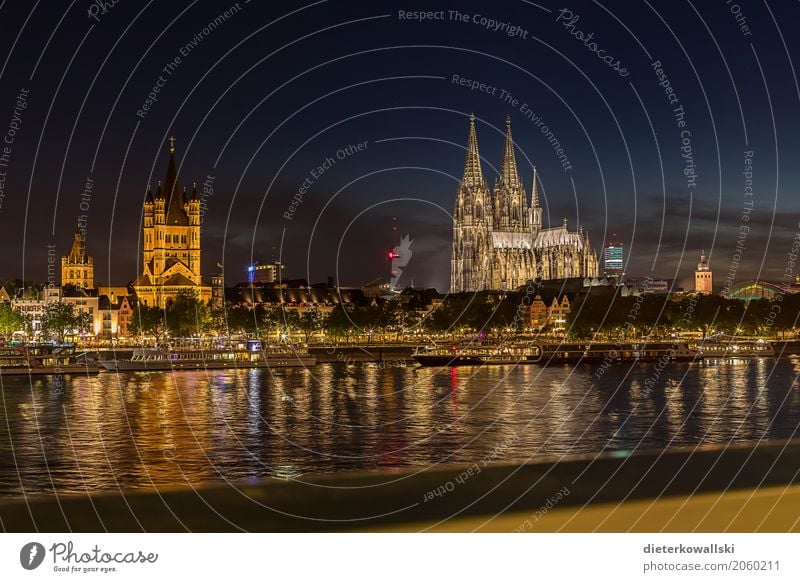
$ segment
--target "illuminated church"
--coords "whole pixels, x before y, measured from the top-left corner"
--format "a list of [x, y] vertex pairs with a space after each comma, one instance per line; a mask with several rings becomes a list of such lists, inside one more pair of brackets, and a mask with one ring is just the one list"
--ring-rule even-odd
[[191, 292], [205, 304], [211, 300], [212, 288], [201, 280], [201, 223], [200, 202], [195, 186], [189, 196], [180, 185], [174, 155], [174, 138], [170, 138], [170, 154], [166, 176], [163, 187], [159, 181], [155, 196], [149, 186], [144, 204], [143, 223], [143, 271], [133, 284], [139, 303], [148, 306], [166, 307], [180, 292]]
[[94, 270], [93, 257], [87, 254], [85, 242], [85, 224], [79, 221], [72, 245], [69, 255], [62, 256], [61, 261], [61, 277], [62, 285], [71, 285], [85, 289], [94, 289]]
[[524, 186], [518, 174], [512, 137], [510, 117], [506, 119], [505, 143], [501, 170], [492, 193], [483, 177], [473, 114], [470, 118], [469, 134], [464, 174], [458, 188], [455, 202], [451, 268], [451, 292], [472, 292], [484, 290], [512, 290], [534, 279], [548, 280], [576, 277], [596, 277], [598, 273], [598, 259], [587, 234], [580, 226], [577, 232], [568, 231], [566, 218], [561, 226], [542, 229], [542, 210], [539, 200], [536, 169], [534, 171], [530, 207]]

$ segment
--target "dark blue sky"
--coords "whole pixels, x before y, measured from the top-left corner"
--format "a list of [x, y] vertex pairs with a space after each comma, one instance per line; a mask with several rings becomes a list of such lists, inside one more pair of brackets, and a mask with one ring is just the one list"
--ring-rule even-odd
[[[282, 255], [289, 276], [319, 281], [337, 273], [343, 284], [361, 284], [389, 274], [384, 253], [393, 244], [392, 217], [414, 241], [402, 283], [448, 288], [452, 204], [463, 164], [469, 112], [475, 112], [484, 171], [492, 184], [501, 155], [504, 118], [510, 114], [525, 186], [530, 191], [531, 162], [539, 167], [546, 223], [582, 223], [598, 250], [612, 232], [625, 242], [628, 274], [687, 279], [705, 247], [719, 286], [740, 254], [735, 279], [783, 277], [800, 216], [800, 94], [792, 61], [800, 62], [795, 26], [800, 12], [798, 3], [724, 2], [475, 2], [239, 2], [120, 2], [103, 13], [87, 1], [67, 3], [7, 1], [1, 5], [0, 134], [16, 124], [2, 186], [0, 275], [46, 280], [47, 244], [56, 244], [57, 254], [67, 253], [78, 215], [87, 215], [88, 248], [95, 258], [98, 284], [125, 284], [138, 274], [141, 207], [147, 183], [163, 179], [167, 158], [166, 138], [174, 133], [183, 185], [214, 176], [203, 225], [203, 272], [208, 275], [223, 260], [228, 284], [242, 280], [248, 260]], [[454, 75], [498, 88], [493, 94], [453, 83]], [[652, 63], [658, 61], [678, 101], [671, 104]], [[752, 151], [752, 196], [745, 194], [745, 151]], [[414, 21], [406, 12], [439, 11], [437, 20]], [[87, 175], [94, 183], [87, 211], [80, 208]], [[307, 179], [303, 200], [286, 219], [293, 197]], [[551, 140], [558, 139], [571, 166], [565, 171]], [[157, 99], [145, 113], [142, 106], [160, 81]], [[21, 90], [28, 90], [26, 109], [14, 108]], [[680, 105], [686, 114], [681, 128], [673, 110]], [[515, 105], [500, 98], [503, 89], [519, 100]], [[335, 161], [321, 173], [316, 170], [328, 157]], [[362, 151], [336, 153], [362, 142]], [[693, 184], [684, 173], [688, 167], [697, 174]], [[447, 12], [458, 9], [466, 23]]]

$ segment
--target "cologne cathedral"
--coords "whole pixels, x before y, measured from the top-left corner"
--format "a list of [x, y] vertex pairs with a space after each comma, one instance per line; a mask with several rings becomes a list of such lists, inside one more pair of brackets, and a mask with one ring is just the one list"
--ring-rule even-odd
[[451, 266], [451, 293], [472, 292], [484, 290], [512, 290], [534, 279], [546, 280], [576, 277], [596, 277], [598, 273], [598, 262], [596, 254], [589, 242], [588, 234], [579, 226], [578, 232], [569, 232], [566, 219], [559, 227], [542, 228], [542, 209], [539, 201], [536, 170], [534, 170], [530, 207], [526, 192], [517, 170], [510, 118], [506, 118], [506, 132], [501, 171], [491, 193], [482, 174], [475, 124], [474, 114], [470, 118], [469, 134], [464, 174], [457, 191], [454, 214], [453, 243]]

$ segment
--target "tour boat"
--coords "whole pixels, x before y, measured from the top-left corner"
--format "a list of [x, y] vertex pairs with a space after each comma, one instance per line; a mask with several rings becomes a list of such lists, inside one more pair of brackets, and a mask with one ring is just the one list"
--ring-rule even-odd
[[263, 349], [260, 342], [249, 341], [244, 348], [233, 347], [187, 348], [150, 348], [134, 350], [132, 357], [128, 359], [116, 359], [99, 362], [105, 369], [111, 371], [152, 371], [207, 370], [251, 368], [300, 367], [308, 367], [316, 365], [316, 358], [305, 352], [286, 347]]
[[770, 357], [775, 356], [776, 352], [772, 344], [762, 339], [728, 338], [711, 338], [698, 344], [697, 349], [701, 357], [705, 359], [728, 358], [737, 358]]
[[541, 364], [548, 364], [582, 362], [589, 363], [603, 363], [649, 361], [691, 361], [698, 357], [697, 351], [684, 342], [668, 342], [656, 341], [654, 342], [564, 343], [542, 344], [542, 353]]
[[697, 351], [684, 343], [664, 342], [648, 343], [562, 343], [515, 345], [480, 345], [419, 350], [412, 356], [421, 366], [468, 366], [518, 364], [534, 364], [547, 365], [584, 362], [589, 363], [606, 363], [648, 361], [669, 361], [692, 360], [698, 357]]
[[21, 375], [49, 375], [72, 374], [96, 374], [100, 371], [97, 363], [84, 352], [78, 353], [73, 345], [27, 344], [29, 345], [0, 345], [0, 376]]
[[498, 365], [513, 364], [530, 364], [537, 363], [541, 357], [541, 348], [536, 345], [514, 346], [490, 345], [475, 345], [462, 347], [452, 346], [448, 348], [432, 348], [416, 351], [412, 356], [414, 360], [422, 366], [447, 366], [451, 367], [464, 366]]

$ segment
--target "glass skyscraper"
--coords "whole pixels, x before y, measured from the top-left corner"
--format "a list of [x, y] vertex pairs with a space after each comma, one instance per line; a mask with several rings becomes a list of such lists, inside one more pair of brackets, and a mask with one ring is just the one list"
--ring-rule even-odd
[[604, 271], [606, 276], [615, 276], [619, 277], [623, 275], [624, 260], [623, 245], [621, 242], [617, 241], [615, 236], [608, 242], [604, 248], [603, 256], [604, 258]]

